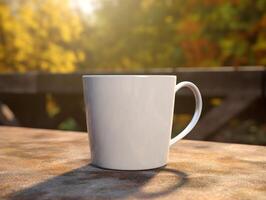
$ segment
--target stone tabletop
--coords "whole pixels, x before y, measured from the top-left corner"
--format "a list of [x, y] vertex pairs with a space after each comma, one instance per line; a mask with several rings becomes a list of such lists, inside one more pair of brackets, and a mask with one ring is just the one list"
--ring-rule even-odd
[[65, 200], [80, 199], [84, 200], [105, 199], [163, 199], [194, 200], [198, 199], [207, 200], [241, 200], [254, 199], [259, 200], [266, 199], [266, 148], [262, 146], [241, 145], [183, 140], [171, 147], [168, 166], [160, 169], [143, 171], [116, 171], [99, 169], [90, 165], [90, 155], [87, 134], [74, 132], [68, 132], [36, 129], [0, 127], [0, 199], [23, 200], [37, 199], [42, 200]]

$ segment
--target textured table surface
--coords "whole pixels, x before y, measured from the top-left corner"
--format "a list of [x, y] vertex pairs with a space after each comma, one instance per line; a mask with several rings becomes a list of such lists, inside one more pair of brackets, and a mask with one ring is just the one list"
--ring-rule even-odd
[[40, 200], [57, 199], [86, 199], [90, 200], [99, 199], [178, 199], [227, 200], [266, 199], [266, 148], [261, 146], [214, 143], [183, 140], [172, 147], [170, 152], [169, 163], [165, 168], [145, 171], [115, 171], [99, 169], [89, 165], [90, 157], [87, 134], [80, 133], [22, 128], [16, 128], [0, 127], [0, 199], [36, 199]]

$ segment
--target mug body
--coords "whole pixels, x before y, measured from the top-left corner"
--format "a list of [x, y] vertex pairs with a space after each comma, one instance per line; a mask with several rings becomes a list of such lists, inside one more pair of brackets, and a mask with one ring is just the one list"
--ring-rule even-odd
[[87, 124], [90, 142], [92, 164], [104, 168], [122, 170], [140, 170], [156, 168], [166, 165], [167, 161], [171, 134], [174, 107], [176, 76], [159, 75], [83, 75], [84, 96], [86, 108]]

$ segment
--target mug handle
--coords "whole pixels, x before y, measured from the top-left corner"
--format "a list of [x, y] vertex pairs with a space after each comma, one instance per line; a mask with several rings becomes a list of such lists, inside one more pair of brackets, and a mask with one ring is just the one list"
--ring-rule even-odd
[[172, 139], [170, 141], [170, 146], [172, 145], [183, 138], [184, 137], [194, 128], [200, 117], [202, 109], [202, 98], [199, 90], [196, 85], [191, 82], [185, 81], [184, 82], [178, 83], [175, 87], [175, 93], [181, 89], [181, 88], [186, 87], [190, 89], [193, 93], [195, 98], [195, 102], [196, 106], [195, 107], [195, 111], [192, 119], [185, 129], [180, 133]]

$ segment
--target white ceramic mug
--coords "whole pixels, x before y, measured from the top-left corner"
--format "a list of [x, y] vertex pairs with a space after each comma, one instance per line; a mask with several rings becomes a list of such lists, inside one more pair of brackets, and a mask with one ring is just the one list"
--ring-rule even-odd
[[[90, 141], [92, 164], [104, 168], [122, 170], [140, 170], [156, 168], [166, 165], [168, 157], [169, 147], [170, 146], [188, 134], [196, 124], [200, 116], [202, 108], [202, 100], [201, 95], [197, 87], [192, 82], [182, 82], [176, 85], [176, 76], [168, 75], [84, 75], [83, 79], [84, 95], [86, 108], [87, 124]], [[184, 86], [191, 89], [195, 97], [196, 101], [195, 113], [191, 121], [188, 125], [182, 132], [172, 139], [171, 138], [172, 123], [174, 109], [175, 93]]]

